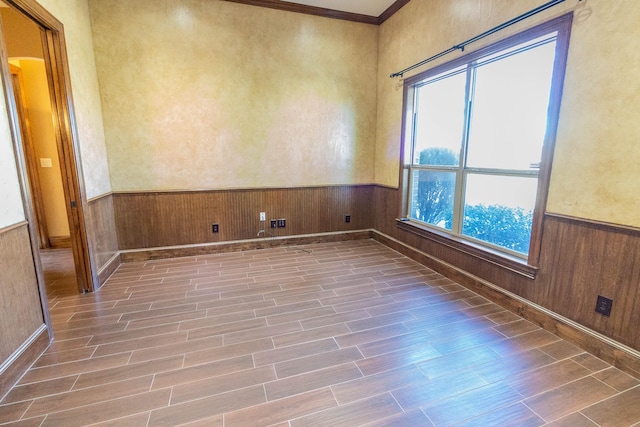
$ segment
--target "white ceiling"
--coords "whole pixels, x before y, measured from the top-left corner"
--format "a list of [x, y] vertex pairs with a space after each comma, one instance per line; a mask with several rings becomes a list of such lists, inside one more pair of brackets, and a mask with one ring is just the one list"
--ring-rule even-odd
[[395, 0], [286, 0], [286, 2], [300, 4], [328, 9], [331, 9], [345, 12], [361, 14], [376, 17], [380, 16], [385, 10], [395, 2]]

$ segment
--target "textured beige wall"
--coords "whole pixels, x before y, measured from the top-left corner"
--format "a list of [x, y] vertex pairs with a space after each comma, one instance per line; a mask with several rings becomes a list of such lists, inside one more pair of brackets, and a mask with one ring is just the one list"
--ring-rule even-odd
[[110, 192], [111, 188], [104, 134], [100, 99], [93, 48], [87, 0], [37, 0], [42, 6], [64, 24], [65, 35], [71, 84], [72, 88], [84, 182], [87, 198], [91, 198]]
[[373, 26], [214, 0], [135, 0], [89, 0], [90, 9], [113, 190], [214, 189], [364, 183], [372, 183], [374, 170], [376, 102], [377, 27]]
[[[576, 12], [571, 38], [569, 57], [547, 209], [551, 212], [627, 225], [640, 226], [640, 197], [637, 186], [640, 169], [640, 122], [636, 117], [640, 107], [640, 51], [636, 46], [640, 31], [640, 9], [635, 0], [621, 0], [613, 2], [568, 0], [564, 3], [500, 33], [502, 37], [572, 10]], [[378, 74], [378, 113], [375, 182], [392, 186], [398, 186], [398, 176], [402, 99], [402, 90], [394, 89], [398, 81], [388, 78], [390, 74], [450, 47], [546, 2], [541, 0], [513, 1], [499, 0], [412, 0], [404, 8], [381, 26]], [[493, 37], [468, 47], [474, 50], [492, 41]], [[431, 64], [443, 63], [461, 54], [456, 53]], [[407, 77], [427, 68], [408, 73]]]
[[[69, 236], [69, 229], [59, 161], [54, 128], [52, 122], [52, 114], [46, 72], [43, 60], [31, 59], [23, 59], [12, 62], [21, 68], [24, 86], [23, 91], [25, 98], [25, 105], [30, 127], [30, 132], [38, 161], [38, 169], [47, 226], [49, 236]], [[41, 158], [51, 159], [51, 167], [42, 167], [39, 162]]]

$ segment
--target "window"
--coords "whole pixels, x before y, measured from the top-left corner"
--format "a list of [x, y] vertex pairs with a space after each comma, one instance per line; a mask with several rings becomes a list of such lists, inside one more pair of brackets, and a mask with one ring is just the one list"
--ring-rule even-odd
[[545, 204], [563, 80], [571, 19], [570, 15], [554, 20], [486, 48], [405, 80], [405, 115], [403, 135], [403, 185], [405, 193], [402, 217], [408, 218], [408, 224], [445, 236], [462, 244], [531, 266], [537, 264], [542, 216], [541, 211]]

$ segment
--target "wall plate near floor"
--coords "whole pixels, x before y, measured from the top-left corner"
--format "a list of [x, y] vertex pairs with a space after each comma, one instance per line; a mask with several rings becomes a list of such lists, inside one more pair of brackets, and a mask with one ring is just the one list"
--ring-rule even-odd
[[605, 316], [609, 317], [611, 313], [613, 300], [600, 295], [598, 295], [597, 300], [595, 311]]

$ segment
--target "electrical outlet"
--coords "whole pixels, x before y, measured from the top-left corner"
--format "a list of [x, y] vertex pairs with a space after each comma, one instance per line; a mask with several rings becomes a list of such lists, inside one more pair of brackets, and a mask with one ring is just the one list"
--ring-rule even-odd
[[345, 215], [345, 221], [346, 223], [350, 223], [351, 219], [351, 215]]
[[219, 224], [215, 223], [213, 224], [212, 225], [212, 233], [218, 233], [219, 231]]
[[266, 221], [266, 212], [260, 212], [260, 221]]
[[286, 226], [286, 219], [278, 219], [277, 222], [277, 227], [280, 228], [285, 228]]
[[272, 228], [276, 228], [278, 227], [277, 220], [273, 219], [271, 220], [270, 221], [270, 227]]
[[597, 300], [595, 311], [605, 316], [609, 317], [611, 313], [612, 306], [613, 300], [600, 295], [598, 295]]

